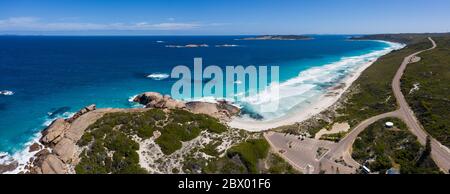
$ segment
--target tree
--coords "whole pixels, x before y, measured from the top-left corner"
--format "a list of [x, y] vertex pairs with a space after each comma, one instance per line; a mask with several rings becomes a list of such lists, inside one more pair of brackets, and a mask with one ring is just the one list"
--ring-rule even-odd
[[419, 166], [428, 158], [430, 157], [432, 149], [431, 142], [431, 137], [428, 135], [426, 139], [426, 143], [425, 148], [417, 162], [416, 165]]

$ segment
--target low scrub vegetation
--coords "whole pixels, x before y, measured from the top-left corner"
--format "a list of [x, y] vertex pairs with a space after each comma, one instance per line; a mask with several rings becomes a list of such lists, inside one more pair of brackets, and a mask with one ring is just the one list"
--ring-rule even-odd
[[136, 137], [143, 139], [151, 138], [156, 130], [162, 134], [155, 141], [160, 147], [163, 153], [169, 155], [182, 147], [182, 142], [191, 140], [199, 136], [202, 131], [208, 131], [212, 133], [221, 133], [227, 130], [227, 127], [222, 124], [216, 119], [206, 115], [195, 114], [182, 110], [174, 110], [168, 113], [158, 109], [152, 109], [144, 112], [111, 113], [104, 116], [88, 127], [85, 133], [77, 144], [81, 147], [88, 147], [80, 155], [81, 160], [75, 169], [77, 173], [83, 174], [88, 173], [117, 173], [121, 174], [134, 173], [147, 173], [144, 169], [139, 166], [139, 156], [137, 152], [139, 145], [133, 138]]
[[380, 58], [372, 65], [364, 71], [358, 79], [354, 82], [346, 101], [337, 111], [339, 115], [335, 120], [335, 122], [347, 121], [352, 127], [357, 125], [359, 122], [376, 115], [396, 110], [397, 108], [396, 100], [393, 93], [391, 85], [394, 76], [405, 57], [417, 51], [431, 47], [430, 46], [430, 42], [425, 37], [421, 37], [413, 41], [416, 43], [408, 45], [406, 48], [396, 51], [395, 51]]
[[[381, 120], [369, 126], [366, 130], [361, 133], [354, 143], [352, 157], [360, 163], [367, 166], [374, 172], [384, 173], [391, 168], [399, 168], [402, 174], [414, 174], [435, 173], [439, 173], [439, 170], [431, 158], [430, 152], [431, 152], [430, 144], [425, 147], [421, 146], [416, 137], [408, 131], [406, 125], [401, 120], [393, 118]], [[390, 121], [395, 124], [395, 128], [388, 128], [384, 127], [384, 122]]]
[[206, 153], [213, 153], [207, 155], [215, 155], [215, 157], [211, 159], [196, 160], [186, 159], [184, 166], [189, 173], [195, 171], [199, 173], [205, 173], [212, 174], [216, 173], [235, 174], [248, 173], [255, 174], [260, 173], [283, 174], [290, 174], [299, 173], [289, 164], [277, 155], [270, 152], [268, 142], [264, 139], [251, 139], [237, 144], [228, 149], [226, 153], [223, 157], [219, 157], [214, 150], [215, 143], [209, 144], [203, 149], [199, 150]]
[[408, 102], [423, 126], [425, 130], [444, 145], [450, 148], [450, 62], [450, 37], [445, 38], [434, 38], [438, 46], [437, 48], [420, 54], [421, 59], [418, 63], [409, 64], [402, 79], [402, 90]]

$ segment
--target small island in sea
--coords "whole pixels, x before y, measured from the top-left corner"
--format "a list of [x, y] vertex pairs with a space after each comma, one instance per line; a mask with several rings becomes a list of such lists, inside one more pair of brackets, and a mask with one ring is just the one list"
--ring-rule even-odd
[[240, 39], [238, 40], [309, 40], [313, 39], [312, 37], [301, 35], [261, 35], [263, 36], [248, 37]]

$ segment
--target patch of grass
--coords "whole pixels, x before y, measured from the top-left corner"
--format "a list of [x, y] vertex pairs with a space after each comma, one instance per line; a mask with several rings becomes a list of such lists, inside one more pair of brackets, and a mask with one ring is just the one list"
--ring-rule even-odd
[[[394, 118], [387, 118], [374, 123], [361, 133], [354, 143], [352, 157], [361, 164], [367, 163], [368, 167], [375, 172], [385, 173], [389, 169], [395, 165], [400, 167], [401, 173], [408, 174], [412, 174], [417, 173], [421, 174], [428, 173], [439, 173], [439, 170], [431, 159], [429, 154], [423, 146], [421, 146], [416, 137], [408, 131], [406, 125], [401, 120]], [[383, 123], [390, 121], [394, 123], [396, 127], [392, 129], [385, 128]]]

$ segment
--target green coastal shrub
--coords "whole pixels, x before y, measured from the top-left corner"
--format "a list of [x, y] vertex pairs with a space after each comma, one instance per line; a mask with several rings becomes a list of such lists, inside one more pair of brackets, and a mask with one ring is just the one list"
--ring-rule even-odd
[[156, 138], [156, 143], [160, 146], [163, 153], [169, 155], [181, 148], [182, 145], [181, 142], [189, 141], [199, 136], [202, 131], [208, 131], [212, 133], [221, 133], [226, 131], [227, 127], [220, 123], [220, 121], [214, 118], [207, 115], [201, 114], [194, 114], [190, 112], [184, 110], [180, 110], [176, 109], [171, 111], [169, 115], [169, 121], [160, 131], [162, 135], [157, 139]]
[[[395, 166], [400, 166], [400, 172], [406, 174], [412, 174], [417, 173], [421, 174], [426, 173], [439, 173], [439, 170], [432, 160], [429, 154], [427, 154], [425, 147], [420, 144], [415, 136], [409, 132], [406, 125], [401, 120], [394, 118], [387, 118], [376, 122], [364, 130], [355, 141], [353, 145], [353, 150], [352, 157], [361, 164], [368, 162], [367, 166], [374, 172], [384, 173], [389, 169]], [[388, 121], [395, 123], [395, 128], [387, 128], [383, 125]]]
[[228, 150], [227, 154], [230, 158], [236, 155], [240, 156], [239, 157], [245, 165], [250, 173], [257, 173], [257, 164], [259, 159], [261, 159], [266, 158], [268, 153], [269, 147], [269, 145], [266, 140], [262, 139], [255, 139], [251, 140], [248, 140], [235, 146], [234, 146]]

